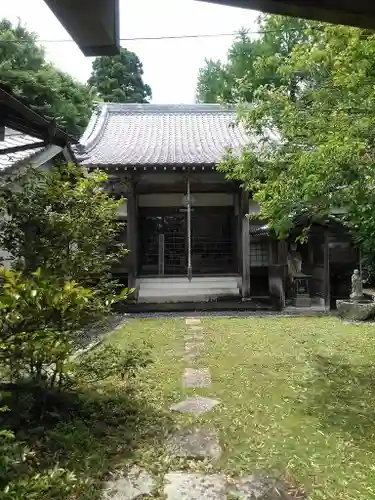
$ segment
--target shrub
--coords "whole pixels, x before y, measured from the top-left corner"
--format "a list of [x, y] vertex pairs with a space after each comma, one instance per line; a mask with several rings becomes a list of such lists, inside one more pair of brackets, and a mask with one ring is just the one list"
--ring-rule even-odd
[[[0, 204], [2, 211], [0, 222], [0, 246], [8, 252], [12, 260], [12, 270], [0, 272], [4, 281], [3, 292], [0, 298], [0, 359], [3, 363], [10, 381], [16, 383], [26, 377], [36, 384], [51, 387], [62, 385], [67, 360], [72, 352], [75, 331], [97, 318], [110, 312], [113, 303], [127, 297], [127, 288], [118, 293], [118, 283], [110, 277], [112, 267], [125, 251], [123, 244], [118, 242], [121, 225], [117, 219], [117, 207], [122, 200], [115, 200], [103, 192], [103, 185], [107, 176], [98, 172], [88, 176], [80, 167], [70, 164], [58, 167], [46, 172], [28, 170], [26, 175], [0, 186]], [[18, 189], [13, 189], [16, 182]]]
[[47, 380], [51, 388], [57, 383], [61, 383], [66, 361], [71, 353], [73, 347], [72, 338], [73, 333], [91, 311], [92, 291], [79, 285], [72, 280], [62, 285], [57, 280], [43, 277], [39, 269], [29, 277], [25, 277], [22, 273], [3, 270], [0, 273], [4, 279], [3, 292], [0, 298], [0, 360], [5, 368], [10, 381], [16, 383], [25, 378], [29, 379], [36, 384], [41, 384]]
[[26, 175], [12, 179], [0, 187], [0, 204], [3, 216], [0, 220], [0, 247], [9, 252], [15, 268], [29, 275], [40, 267], [44, 274], [64, 282], [73, 280], [82, 285], [92, 287], [95, 297], [117, 292], [116, 283], [111, 277], [112, 268], [126, 251], [119, 237], [123, 228], [117, 217], [117, 210], [123, 199], [116, 200], [102, 190], [107, 178], [106, 174], [98, 172], [86, 175], [83, 169], [72, 164], [68, 164], [53, 168], [49, 171], [28, 170]]
[[[73, 394], [66, 390], [72, 384], [67, 369], [74, 347], [76, 331], [86, 324], [110, 312], [114, 302], [127, 297], [127, 288], [118, 293], [118, 284], [111, 276], [112, 267], [125, 252], [123, 244], [118, 242], [121, 225], [117, 219], [117, 207], [123, 200], [114, 200], [102, 191], [106, 176], [97, 172], [89, 176], [77, 166], [65, 165], [48, 172], [30, 171], [24, 176], [0, 187], [0, 247], [10, 253], [11, 271], [1, 270], [0, 277], [3, 281], [0, 299], [0, 343], [1, 389], [8, 389], [12, 410], [4, 421], [8, 427], [0, 431], [0, 497], [8, 500], [40, 500], [55, 498], [70, 498], [81, 480], [68, 470], [54, 463], [48, 465], [24, 444], [28, 430], [33, 425], [44, 430], [39, 423], [47, 413], [56, 422], [67, 409], [64, 403]], [[134, 374], [139, 367], [148, 365], [148, 356], [142, 350], [130, 349], [124, 353], [106, 347], [82, 360], [81, 367], [93, 380], [117, 374]], [[80, 386], [71, 400], [73, 412], [78, 405]], [[39, 445], [30, 440], [34, 451]], [[43, 426], [48, 426], [49, 420], [44, 417]], [[9, 429], [20, 431], [14, 434]]]

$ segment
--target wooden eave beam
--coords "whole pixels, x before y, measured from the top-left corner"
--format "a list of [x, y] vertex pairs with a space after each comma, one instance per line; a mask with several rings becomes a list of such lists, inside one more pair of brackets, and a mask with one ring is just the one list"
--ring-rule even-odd
[[281, 15], [291, 16], [315, 20], [337, 24], [341, 24], [363, 28], [375, 29], [375, 4], [374, 0], [359, 0], [355, 1], [351, 0], [202, 0], [207, 2], [254, 10]]
[[3, 154], [9, 154], [23, 151], [36, 149], [38, 148], [45, 147], [45, 142], [40, 141], [35, 143], [28, 144], [0, 149], [0, 155]]
[[26, 134], [34, 136], [43, 140], [44, 142], [56, 144], [63, 147], [70, 143], [77, 143], [78, 141], [67, 134], [62, 130], [58, 128], [54, 120], [48, 120], [15, 97], [11, 92], [6, 90], [0, 86], [0, 110], [2, 123], [6, 126], [14, 129]]

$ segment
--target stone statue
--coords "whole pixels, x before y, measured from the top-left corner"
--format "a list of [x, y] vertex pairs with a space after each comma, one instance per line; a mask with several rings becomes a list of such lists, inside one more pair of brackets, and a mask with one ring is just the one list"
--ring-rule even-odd
[[359, 270], [355, 269], [351, 278], [352, 288], [352, 292], [349, 300], [338, 300], [336, 303], [339, 316], [344, 319], [354, 321], [363, 321], [375, 318], [375, 304], [372, 300], [363, 296], [363, 290], [362, 279]]
[[363, 288], [362, 279], [361, 277], [358, 269], [355, 269], [351, 278], [352, 288], [350, 296], [351, 299], [359, 299], [363, 298]]
[[291, 251], [288, 255], [288, 261], [289, 275], [293, 277], [302, 274], [302, 258], [300, 254], [298, 253], [297, 249], [297, 245], [293, 244], [291, 246]]

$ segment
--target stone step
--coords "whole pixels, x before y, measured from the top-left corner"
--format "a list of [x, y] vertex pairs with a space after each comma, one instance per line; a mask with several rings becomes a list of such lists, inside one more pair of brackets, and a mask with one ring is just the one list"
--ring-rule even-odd
[[[145, 284], [168, 283], [189, 283], [189, 279], [185, 276], [159, 276], [157, 277], [141, 277], [136, 280], [141, 284]], [[199, 282], [209, 283], [216, 282], [233, 282], [237, 283], [240, 277], [236, 275], [222, 275], [220, 276], [193, 276], [193, 277], [190, 283]]]
[[226, 280], [222, 279], [218, 279], [210, 281], [202, 280], [195, 280], [193, 279], [190, 283], [188, 280], [172, 281], [167, 280], [161, 281], [148, 281], [144, 282], [141, 280], [139, 280], [138, 285], [138, 289], [142, 289], [167, 290], [192, 289], [190, 290], [197, 289], [218, 287], [233, 288], [238, 288], [237, 280], [233, 279]]
[[186, 286], [188, 285], [175, 287], [176, 286], [166, 287], [168, 286], [153, 287], [155, 286], [149, 287], [148, 285], [144, 286], [142, 285], [139, 289], [139, 295], [144, 293], [156, 295], [162, 294], [171, 296], [175, 295], [192, 294], [220, 293], [220, 294], [225, 293], [235, 294], [239, 293], [239, 289], [235, 286], [232, 285], [220, 284], [219, 283], [212, 286]]
[[237, 295], [239, 292], [238, 288], [229, 286], [221, 286], [217, 285], [210, 287], [197, 287], [191, 288], [187, 287], [175, 288], [150, 288], [146, 286], [139, 289], [139, 295], [161, 295], [165, 296], [184, 295], [193, 295], [197, 294], [201, 295], [210, 294], [214, 294], [216, 293], [221, 295], [227, 293]]
[[160, 293], [157, 295], [153, 293], [148, 293], [144, 291], [140, 292], [138, 298], [138, 303], [147, 303], [152, 304], [167, 303], [202, 302], [209, 302], [221, 297], [225, 298], [230, 297], [238, 297], [240, 292], [233, 290], [216, 290], [212, 291], [208, 290], [204, 293], [190, 293], [182, 292], [179, 294], [171, 294], [171, 292], [164, 294]]
[[194, 277], [190, 282], [185, 276], [177, 277], [150, 277], [140, 278], [137, 280], [138, 292], [138, 303], [172, 303], [195, 302], [207, 302], [220, 298], [239, 297], [238, 276], [208, 276]]

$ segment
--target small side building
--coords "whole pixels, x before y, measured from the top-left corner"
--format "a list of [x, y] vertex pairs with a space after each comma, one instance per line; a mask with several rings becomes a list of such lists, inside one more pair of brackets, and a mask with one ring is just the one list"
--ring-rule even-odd
[[[15, 188], [14, 177], [23, 174], [28, 167], [46, 169], [59, 162], [75, 162], [76, 160], [71, 146], [78, 141], [71, 137], [57, 126], [54, 120], [48, 119], [33, 110], [28, 102], [13, 93], [12, 89], [6, 85], [0, 83], [0, 182], [11, 182]], [[0, 264], [9, 266], [9, 256], [4, 250], [0, 249]]]
[[[73, 154], [69, 149], [56, 144], [44, 145], [38, 142], [38, 138], [28, 134], [6, 127], [5, 126], [3, 140], [0, 140], [0, 182], [7, 182], [17, 176], [22, 174], [28, 168], [48, 169], [56, 164], [71, 161], [75, 161]], [[11, 260], [8, 253], [4, 250], [0, 249], [0, 265], [8, 268]]]
[[[269, 231], [264, 221], [248, 218], [247, 213], [259, 214], [259, 207], [239, 183], [227, 180], [217, 167], [228, 149], [239, 152], [251, 142], [255, 142], [236, 121], [235, 110], [214, 104], [170, 105], [102, 103], [92, 118], [84, 135], [77, 155], [80, 161], [89, 171], [98, 168], [108, 173], [107, 189], [116, 196], [127, 197], [120, 215], [126, 224], [121, 238], [127, 242], [129, 253], [114, 271], [124, 284], [136, 289], [136, 300], [140, 303], [206, 304], [222, 300], [247, 307], [283, 307], [288, 301], [288, 268], [287, 264], [290, 242], [277, 240]], [[328, 306], [330, 299], [328, 244], [327, 230], [322, 227], [317, 232], [316, 243], [310, 243], [304, 248], [310, 266], [313, 298]]]

